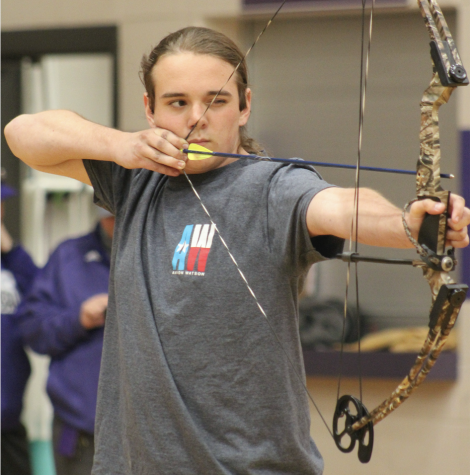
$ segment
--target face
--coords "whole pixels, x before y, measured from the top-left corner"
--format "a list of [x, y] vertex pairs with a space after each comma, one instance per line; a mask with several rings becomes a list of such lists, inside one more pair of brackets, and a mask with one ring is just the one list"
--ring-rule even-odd
[[[250, 114], [251, 92], [248, 88], [246, 92], [247, 108], [240, 111], [237, 85], [234, 77], [226, 84], [214, 103], [201, 119], [207, 107], [233, 71], [233, 66], [217, 57], [184, 52], [161, 57], [153, 69], [152, 74], [155, 90], [155, 105], [153, 113], [148, 106], [148, 98], [145, 95], [146, 116], [151, 127], [159, 127], [169, 130], [184, 139], [198, 120], [198, 125], [188, 138], [188, 142], [197, 143], [213, 151], [229, 153], [247, 153], [240, 149], [239, 128], [247, 123]], [[186, 173], [201, 173], [230, 163], [235, 160], [216, 157], [212, 157], [205, 160], [195, 161], [187, 160]]]

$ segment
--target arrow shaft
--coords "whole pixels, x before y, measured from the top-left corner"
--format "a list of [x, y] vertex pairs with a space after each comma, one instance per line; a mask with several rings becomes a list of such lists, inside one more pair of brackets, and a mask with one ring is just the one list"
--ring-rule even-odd
[[[189, 154], [208, 155], [229, 158], [245, 159], [259, 161], [266, 161], [282, 163], [287, 163], [318, 166], [321, 167], [325, 167], [349, 169], [356, 169], [356, 165], [342, 164], [337, 164], [326, 162], [309, 161], [305, 160], [269, 157], [247, 154], [249, 155], [207, 151], [202, 151], [183, 149], [183, 153]], [[416, 175], [416, 171], [388, 168], [383, 168], [367, 166], [360, 166], [361, 170], [380, 172], [401, 174]], [[440, 174], [441, 178], [454, 178], [453, 174]]]

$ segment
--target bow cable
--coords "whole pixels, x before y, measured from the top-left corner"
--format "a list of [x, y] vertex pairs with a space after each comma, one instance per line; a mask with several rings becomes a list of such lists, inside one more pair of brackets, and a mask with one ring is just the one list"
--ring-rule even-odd
[[[373, 26], [373, 17], [375, 4], [375, 0], [372, 0], [369, 22], [369, 27], [367, 51], [364, 63], [364, 50], [366, 23], [366, 6], [367, 0], [362, 0], [362, 21], [360, 83], [359, 113], [358, 128], [358, 143], [355, 180], [354, 199], [354, 216], [351, 222], [351, 226], [349, 244], [349, 254], [353, 253], [352, 247], [354, 242], [354, 254], [358, 254], [359, 209], [359, 189], [363, 138], [364, 118], [366, 99], [366, 95], [369, 72], [370, 55]], [[351, 260], [347, 260], [346, 284], [344, 304], [343, 325], [341, 343], [339, 372], [337, 392], [337, 402], [340, 398], [340, 392], [342, 376], [344, 348], [346, 324], [348, 309], [348, 299], [351, 269]], [[361, 357], [360, 334], [361, 334], [360, 321], [359, 289], [358, 280], [358, 262], [354, 261], [355, 285], [355, 294], [358, 344], [358, 363], [360, 400], [362, 403], [363, 395], [362, 380]]]

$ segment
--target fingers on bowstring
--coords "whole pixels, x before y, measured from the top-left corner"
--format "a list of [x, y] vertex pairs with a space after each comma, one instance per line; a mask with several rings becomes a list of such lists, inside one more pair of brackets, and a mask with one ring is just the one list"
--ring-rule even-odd
[[187, 161], [187, 156], [181, 150], [190, 147], [186, 140], [165, 129], [156, 128], [151, 130], [148, 143], [151, 147], [167, 156], [176, 159], [174, 160]]
[[189, 146], [184, 140], [167, 130], [156, 128], [142, 132], [136, 145], [135, 154], [139, 167], [147, 169], [172, 176], [179, 176], [180, 170], [184, 169], [188, 157], [180, 150]]

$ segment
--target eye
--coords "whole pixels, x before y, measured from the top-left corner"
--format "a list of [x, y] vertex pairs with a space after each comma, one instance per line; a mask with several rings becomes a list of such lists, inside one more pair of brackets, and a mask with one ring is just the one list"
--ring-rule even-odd
[[187, 104], [185, 100], [179, 99], [181, 100], [177, 100], [170, 102], [170, 105], [176, 108], [180, 108], [185, 106]]
[[213, 107], [220, 105], [223, 105], [227, 103], [227, 101], [225, 98], [221, 97], [217, 97], [212, 103], [213, 99], [208, 100], [206, 104], [208, 105], [212, 105], [210, 106]]

